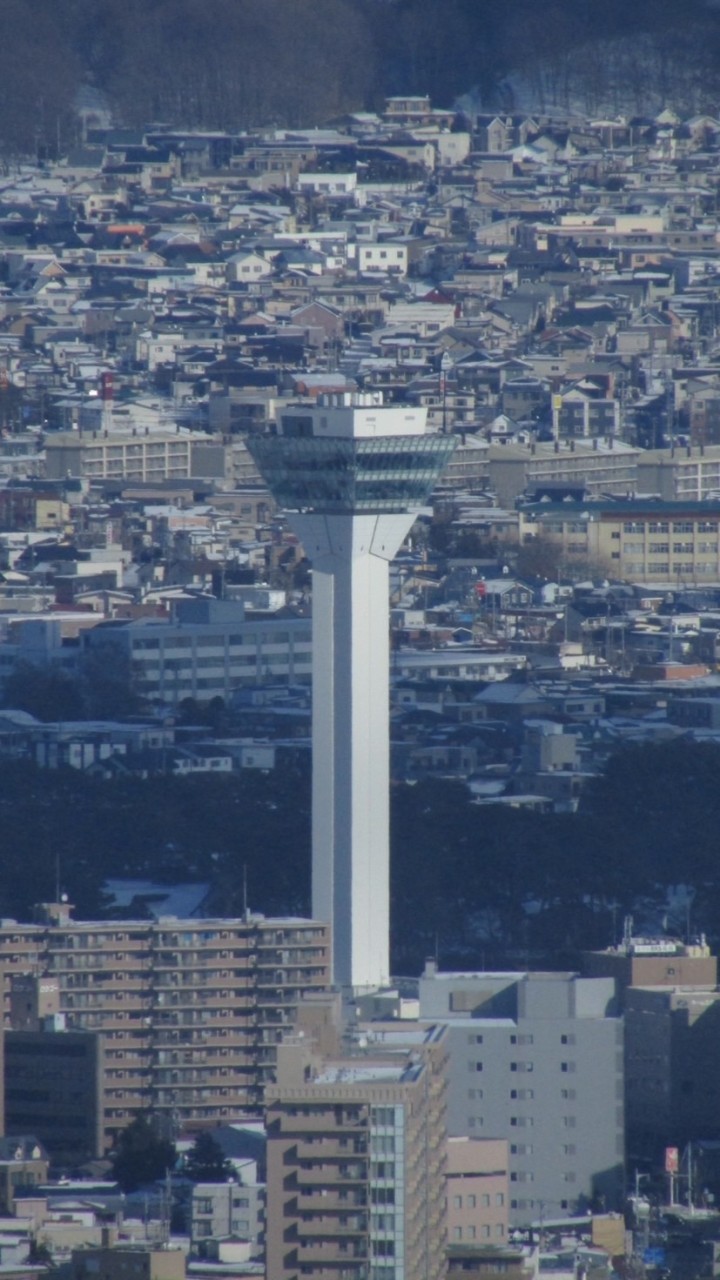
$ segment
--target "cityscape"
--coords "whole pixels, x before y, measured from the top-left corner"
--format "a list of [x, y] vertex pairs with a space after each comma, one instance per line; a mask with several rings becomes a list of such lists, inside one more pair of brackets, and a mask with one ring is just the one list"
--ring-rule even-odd
[[[291, 100], [254, 70], [222, 110], [229, 62], [196, 117], [188, 104], [211, 90], [204, 50], [187, 62], [174, 116], [126, 28], [105, 90], [91, 78], [50, 130], [57, 79], [34, 137], [0, 105], [0, 737], [0, 986], [0, 1271], [11, 1280], [48, 1273], [72, 1280], [459, 1280], [692, 1280], [720, 1275], [720, 865], [720, 115], [690, 90], [656, 101], [642, 80], [660, 49], [639, 62], [635, 105], [615, 102], [618, 50], [592, 105], [588, 67], [563, 80], [554, 61], [511, 64], [512, 23], [498, 20], [496, 93], [360, 90], [364, 66], [313, 97], [277, 33]], [[343, 0], [338, 59], [370, 46], [363, 6]], [[405, 67], [413, 29], [399, 5], [397, 59]], [[324, 2], [298, 41], [301, 52], [330, 21]], [[455, 2], [445, 42], [466, 29]], [[374, 75], [392, 43], [384, 18]]]

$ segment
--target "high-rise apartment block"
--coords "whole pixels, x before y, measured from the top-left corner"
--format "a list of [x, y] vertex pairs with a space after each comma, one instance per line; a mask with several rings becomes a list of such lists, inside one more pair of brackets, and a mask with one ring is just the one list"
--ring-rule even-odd
[[[275, 1280], [298, 1280], [305, 1275], [321, 1280], [438, 1280], [445, 1275], [445, 1054], [443, 1029], [432, 1028], [414, 1038], [409, 1032], [404, 1050], [390, 1053], [368, 1051], [357, 1056], [315, 1063], [302, 1056], [302, 1046], [283, 1046], [278, 1082], [267, 1090], [268, 1174], [267, 1273]], [[299, 1057], [291, 1074], [282, 1068], [294, 1049]]]
[[426, 408], [382, 404], [382, 393], [342, 394], [323, 396], [317, 405], [297, 404], [279, 414], [279, 435], [250, 437], [247, 444], [264, 478], [301, 541], [313, 567], [313, 916], [332, 923], [334, 982], [356, 990], [382, 987], [389, 979], [389, 679], [388, 567], [456, 446], [455, 438], [427, 431]]
[[[98, 1128], [100, 1150], [104, 1150], [141, 1109], [166, 1116], [169, 1127], [200, 1128], [234, 1116], [262, 1114], [265, 1081], [273, 1076], [278, 1040], [293, 1023], [301, 995], [329, 983], [329, 942], [327, 926], [311, 920], [262, 918], [183, 920], [171, 917], [145, 921], [73, 921], [67, 904], [45, 906], [43, 922], [30, 925], [4, 921], [0, 927], [0, 972], [2, 976], [6, 1026], [10, 1026], [14, 975], [47, 975], [58, 992], [54, 1004], [69, 1031], [95, 1032], [100, 1037], [102, 1114]], [[16, 989], [15, 1016], [27, 1028], [18, 1009]]]

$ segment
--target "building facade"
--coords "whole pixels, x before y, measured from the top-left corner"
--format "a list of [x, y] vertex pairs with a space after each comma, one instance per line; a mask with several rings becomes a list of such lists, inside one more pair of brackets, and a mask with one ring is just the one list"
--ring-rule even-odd
[[88, 631], [83, 642], [92, 651], [98, 646], [117, 646], [127, 658], [138, 693], [143, 697], [175, 704], [188, 697], [204, 703], [218, 696], [228, 701], [236, 690], [259, 684], [309, 684], [311, 677], [311, 620], [300, 617], [268, 617], [261, 619], [246, 616], [242, 603], [228, 600], [201, 599], [178, 603], [173, 621], [104, 622]]
[[646, 494], [655, 494], [664, 501], [689, 501], [693, 502], [717, 499], [720, 494], [720, 444], [711, 444], [707, 446], [648, 450], [638, 456], [637, 467], [637, 479], [639, 491]]
[[528, 489], [541, 490], [544, 485], [580, 486], [589, 494], [597, 495], [610, 493], [625, 496], [635, 491], [637, 484], [637, 464], [640, 451], [618, 440], [593, 439], [592, 443], [558, 441], [528, 445], [490, 445], [487, 457], [488, 478], [501, 506], [512, 506], [518, 496]]
[[230, 1179], [221, 1183], [198, 1183], [193, 1186], [191, 1205], [191, 1237], [194, 1249], [203, 1251], [209, 1240], [217, 1241], [229, 1238], [246, 1240], [259, 1250], [265, 1242], [265, 1211], [266, 1189], [264, 1185], [254, 1184], [248, 1185], [240, 1184]]
[[667, 502], [637, 499], [619, 503], [585, 503], [573, 502], [532, 504], [520, 509], [520, 542], [526, 544], [537, 537], [555, 544], [567, 560], [591, 561], [610, 576], [653, 584], [681, 586], [720, 581], [720, 501], [695, 502], [689, 501]]
[[[145, 431], [139, 428], [134, 431], [89, 432], [57, 432], [49, 435], [46, 447], [46, 474], [48, 479], [64, 479], [67, 475], [92, 479], [120, 478], [145, 482], [186, 478], [194, 474], [194, 450], [201, 451], [207, 470], [208, 437], [201, 432], [161, 430]], [[224, 475], [225, 462], [218, 451], [211, 474]]]
[[295, 1083], [281, 1078], [267, 1091], [268, 1175], [267, 1272], [275, 1280], [298, 1280], [305, 1275], [321, 1280], [440, 1280], [445, 1274], [445, 1056], [442, 1031], [434, 1029], [417, 1048], [398, 1054], [361, 1056], [305, 1067]]
[[614, 982], [607, 978], [585, 979], [566, 973], [440, 973], [429, 963], [420, 983], [421, 1018], [447, 1026], [449, 1059], [448, 1128], [450, 1135], [506, 1139], [509, 1143], [510, 1224], [527, 1225], [543, 1211], [546, 1216], [562, 1216], [593, 1204], [617, 1208], [623, 1189], [624, 1141], [623, 1021], [615, 1012]]
[[509, 1143], [504, 1139], [485, 1139], [454, 1136], [448, 1139], [446, 1193], [448, 1243], [452, 1245], [460, 1243], [497, 1246], [507, 1244], [509, 1236]]
[[306, 991], [325, 988], [329, 981], [329, 942], [327, 925], [300, 919], [229, 919], [73, 922], [66, 904], [46, 906], [41, 923], [30, 925], [4, 921], [0, 928], [0, 971], [3, 980], [6, 1025], [11, 1025], [12, 975], [45, 975], [57, 981], [59, 1010], [69, 1031], [93, 1032], [100, 1037], [103, 1066], [99, 1155], [140, 1110], [150, 1109], [166, 1118], [168, 1128], [200, 1128], [235, 1116], [261, 1114], [265, 1084], [273, 1075], [278, 1041], [284, 1030], [292, 1026], [299, 1001]]

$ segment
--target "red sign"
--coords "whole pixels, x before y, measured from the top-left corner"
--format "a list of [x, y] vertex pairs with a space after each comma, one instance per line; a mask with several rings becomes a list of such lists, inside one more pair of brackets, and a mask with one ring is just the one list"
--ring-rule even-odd
[[665, 1150], [665, 1169], [666, 1173], [673, 1174], [677, 1173], [679, 1168], [679, 1149], [676, 1147], [667, 1147]]
[[486, 596], [487, 591], [487, 587], [485, 581], [481, 580], [475, 584], [475, 592], [477, 597], [482, 598]]

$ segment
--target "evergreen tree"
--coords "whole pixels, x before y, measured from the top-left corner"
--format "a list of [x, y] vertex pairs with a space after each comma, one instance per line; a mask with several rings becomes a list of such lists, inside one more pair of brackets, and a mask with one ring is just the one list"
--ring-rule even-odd
[[176, 1163], [176, 1151], [174, 1145], [160, 1135], [156, 1121], [150, 1113], [139, 1113], [129, 1126], [120, 1133], [112, 1156], [113, 1174], [123, 1191], [129, 1192], [162, 1178]]
[[193, 1147], [188, 1154], [185, 1161], [184, 1170], [186, 1176], [195, 1182], [223, 1182], [233, 1177], [233, 1166], [224, 1156], [222, 1149], [218, 1143], [208, 1131], [202, 1131], [197, 1136]]

